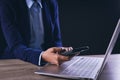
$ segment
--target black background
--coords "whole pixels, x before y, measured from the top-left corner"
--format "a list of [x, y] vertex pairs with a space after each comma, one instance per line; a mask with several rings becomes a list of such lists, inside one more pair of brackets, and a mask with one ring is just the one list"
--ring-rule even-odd
[[[107, 47], [113, 32], [116, 25], [119, 17], [120, 15], [120, 1], [118, 0], [58, 0], [59, 8], [60, 22], [62, 37], [63, 45], [65, 46], [80, 47], [78, 46], [88, 45], [90, 48], [89, 53], [92, 54], [100, 54], [104, 53]], [[119, 53], [120, 51], [120, 39], [118, 39], [113, 53]]]

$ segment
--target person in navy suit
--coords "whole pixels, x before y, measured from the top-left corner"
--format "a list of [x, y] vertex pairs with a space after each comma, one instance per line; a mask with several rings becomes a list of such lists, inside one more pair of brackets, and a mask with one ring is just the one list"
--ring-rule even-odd
[[[61, 34], [60, 32], [59, 21], [58, 7], [57, 0], [0, 0], [0, 59], [8, 59], [15, 58], [30, 62], [37, 65], [43, 65], [47, 62], [58, 65], [62, 62], [63, 62], [70, 59], [69, 57], [63, 56], [59, 54], [57, 54], [61, 51], [61, 47], [66, 50], [70, 50], [73, 48], [69, 47], [62, 47]], [[38, 13], [38, 17], [40, 24], [36, 24], [37, 20], [35, 22], [34, 17], [36, 14], [34, 16], [34, 12], [35, 11], [31, 12], [34, 2], [37, 2], [38, 7], [39, 5], [38, 11], [40, 11], [40, 13]], [[37, 9], [36, 10], [37, 12]]]

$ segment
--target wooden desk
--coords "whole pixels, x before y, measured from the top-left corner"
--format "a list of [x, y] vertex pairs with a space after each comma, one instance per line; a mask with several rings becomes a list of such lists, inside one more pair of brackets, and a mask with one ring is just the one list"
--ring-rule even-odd
[[[65, 79], [55, 78], [53, 77], [43, 76], [35, 74], [34, 75], [34, 71], [38, 70], [40, 67], [37, 66], [30, 63], [25, 62], [20, 60], [14, 59], [10, 59], [12, 60], [0, 60], [0, 80], [67, 80]], [[102, 73], [99, 78], [99, 80], [120, 80], [120, 55], [118, 54], [114, 54], [116, 55], [111, 55], [108, 62], [105, 67]]]

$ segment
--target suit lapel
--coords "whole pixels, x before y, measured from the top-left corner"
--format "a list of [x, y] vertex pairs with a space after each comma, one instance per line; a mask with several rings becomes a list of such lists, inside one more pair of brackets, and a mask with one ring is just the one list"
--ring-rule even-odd
[[48, 4], [50, 4], [48, 0], [42, 0], [43, 10], [43, 16], [44, 30], [44, 36], [45, 34], [44, 40], [45, 44], [43, 44], [43, 48], [46, 48], [44, 49], [48, 48], [48, 47], [52, 41], [53, 37], [51, 36], [53, 36], [53, 32], [52, 31], [53, 27], [51, 18], [50, 9], [50, 5]]
[[28, 8], [26, 4], [26, 0], [18, 0], [19, 2], [20, 7], [19, 5], [20, 9], [19, 7], [20, 10], [18, 10], [22, 12], [17, 13], [19, 14], [20, 13], [21, 17], [20, 15], [21, 19], [20, 17], [21, 21], [20, 19], [21, 24], [20, 22], [21, 27], [20, 25], [22, 32], [22, 34], [25, 34], [23, 35], [25, 39], [25, 43], [26, 41], [28, 45], [29, 44], [30, 36], [30, 20], [29, 15]]

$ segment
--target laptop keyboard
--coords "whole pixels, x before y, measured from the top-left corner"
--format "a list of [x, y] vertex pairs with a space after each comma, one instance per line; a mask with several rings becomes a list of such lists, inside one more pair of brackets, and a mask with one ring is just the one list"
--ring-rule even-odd
[[89, 57], [76, 57], [78, 58], [74, 58], [70, 61], [68, 61], [62, 64], [61, 66], [64, 66], [65, 68], [61, 73], [61, 74], [72, 75], [78, 76], [81, 77], [94, 77], [95, 75], [98, 71], [98, 68], [99, 70], [101, 66], [100, 65], [102, 64], [103, 58], [99, 58]]

